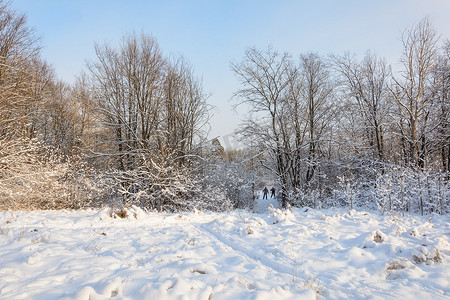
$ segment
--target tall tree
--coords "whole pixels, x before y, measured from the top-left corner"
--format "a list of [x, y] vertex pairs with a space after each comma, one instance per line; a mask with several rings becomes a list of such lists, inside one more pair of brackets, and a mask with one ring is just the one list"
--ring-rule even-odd
[[108, 45], [100, 46], [96, 44], [95, 49], [97, 56], [97, 61], [88, 65], [95, 84], [95, 96], [98, 100], [100, 109], [104, 119], [104, 125], [114, 133], [114, 140], [109, 142], [116, 148], [109, 153], [115, 157], [120, 169], [127, 170], [135, 168], [136, 156], [140, 150], [149, 150], [156, 145], [159, 122], [159, 112], [161, 104], [163, 76], [166, 62], [156, 41], [153, 37], [144, 34], [139, 37], [135, 33], [124, 38], [120, 49], [115, 49]]
[[385, 60], [377, 58], [376, 56], [368, 52], [362, 61], [358, 61], [347, 53], [342, 56], [332, 56], [336, 70], [338, 71], [342, 79], [341, 84], [344, 89], [344, 93], [349, 96], [357, 113], [356, 118], [356, 129], [361, 129], [361, 135], [364, 139], [361, 146], [370, 151], [371, 158], [381, 161], [385, 161], [385, 125], [387, 121], [389, 103], [386, 86], [390, 74], [390, 70]]
[[267, 50], [263, 51], [253, 48], [246, 50], [244, 58], [242, 62], [237, 64], [232, 64], [231, 67], [241, 82], [242, 88], [234, 94], [240, 100], [239, 104], [245, 103], [250, 106], [251, 111], [259, 120], [248, 119], [247, 133], [257, 138], [263, 147], [273, 158], [275, 162], [275, 166], [274, 170], [280, 180], [282, 200], [282, 206], [286, 207], [288, 203], [289, 181], [289, 167], [291, 163], [288, 158], [290, 143], [286, 125], [288, 121], [283, 113], [286, 106], [284, 104], [289, 87], [291, 83], [297, 75], [297, 71], [292, 70], [291, 56], [287, 53], [281, 54], [269, 47]]
[[402, 35], [403, 53], [401, 60], [403, 68], [399, 78], [393, 77], [393, 82], [390, 86], [391, 93], [399, 107], [399, 123], [400, 135], [404, 143], [404, 147], [405, 158], [408, 164], [423, 169], [426, 163], [428, 151], [427, 147], [429, 130], [430, 97], [431, 93], [430, 86], [430, 75], [436, 61], [437, 47], [438, 36], [435, 30], [428, 19], [424, 19], [416, 25], [405, 30]]
[[448, 39], [444, 45], [442, 51], [439, 56], [436, 64], [432, 71], [432, 84], [433, 88], [431, 98], [431, 114], [430, 118], [433, 123], [432, 138], [428, 140], [430, 141], [429, 152], [434, 154], [434, 158], [441, 163], [441, 171], [446, 174], [447, 181], [450, 176], [450, 171], [449, 167], [450, 163], [450, 42]]
[[12, 134], [21, 134], [26, 128], [29, 123], [30, 109], [36, 99], [32, 92], [34, 80], [31, 75], [30, 69], [32, 60], [37, 58], [39, 54], [40, 48], [38, 41], [34, 33], [27, 25], [25, 15], [17, 13], [10, 8], [8, 2], [0, 1], [0, 139]]
[[316, 54], [311, 54], [301, 55], [300, 60], [302, 77], [303, 75], [304, 86], [302, 90], [302, 96], [306, 104], [306, 123], [308, 143], [309, 144], [306, 176], [305, 180], [307, 185], [312, 180], [317, 166], [318, 154], [319, 148], [322, 142], [321, 140], [330, 121], [332, 113], [331, 104], [331, 99], [333, 95], [334, 85], [329, 72], [329, 68], [321, 58]]
[[195, 143], [195, 137], [204, 135], [200, 131], [209, 119], [209, 107], [205, 101], [208, 96], [204, 93], [201, 81], [196, 78], [194, 74], [193, 69], [184, 59], [181, 58], [169, 63], [167, 67], [163, 89], [163, 98], [164, 106], [161, 122], [162, 126], [161, 129], [165, 132], [165, 136], [160, 147], [172, 153], [181, 167], [187, 163], [187, 155], [192, 153]]
[[156, 40], [152, 36], [131, 34], [125, 37], [118, 49], [114, 48], [107, 44], [103, 46], [96, 45], [97, 60], [88, 66], [91, 73], [94, 87], [94, 96], [97, 100], [104, 127], [111, 131], [110, 140], [104, 144], [112, 146], [103, 154], [113, 157], [117, 163], [116, 167], [120, 172], [119, 180], [123, 194], [129, 197], [141, 197], [143, 193], [152, 199], [144, 204], [155, 208], [155, 201], [158, 201], [158, 208], [177, 205], [182, 206], [193, 185], [194, 176], [190, 177], [191, 168], [190, 159], [201, 149], [195, 145], [201, 135], [202, 129], [208, 120], [208, 106], [206, 102], [207, 96], [203, 91], [201, 81], [194, 77], [192, 68], [182, 59], [171, 61], [164, 57]]

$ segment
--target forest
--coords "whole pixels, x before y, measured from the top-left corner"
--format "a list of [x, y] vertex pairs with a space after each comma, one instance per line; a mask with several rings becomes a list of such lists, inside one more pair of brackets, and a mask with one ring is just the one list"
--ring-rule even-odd
[[41, 57], [41, 42], [34, 30], [28, 25], [26, 17], [2, 1], [0, 5], [0, 210], [73, 209], [109, 206], [121, 208], [135, 205], [144, 209], [169, 212], [199, 210], [224, 211], [243, 208], [251, 209], [259, 192], [266, 186], [275, 186], [282, 207], [328, 208], [333, 206], [401, 213], [450, 213], [450, 40], [441, 40], [430, 19], [425, 18], [403, 30], [400, 41], [403, 51], [399, 56], [400, 68], [394, 71], [384, 58], [368, 50], [362, 58], [349, 53], [322, 56], [315, 53], [287, 53], [270, 46], [263, 49], [249, 48], [230, 67], [240, 84], [232, 100], [237, 109], [248, 109], [249, 113], [237, 133], [245, 147], [241, 149], [225, 149], [217, 138], [208, 138], [208, 126], [212, 109], [200, 78], [186, 59], [162, 53], [156, 38], [150, 34], [132, 32], [123, 36], [119, 44], [95, 43], [95, 60], [88, 62], [72, 85], [59, 80], [52, 66]]

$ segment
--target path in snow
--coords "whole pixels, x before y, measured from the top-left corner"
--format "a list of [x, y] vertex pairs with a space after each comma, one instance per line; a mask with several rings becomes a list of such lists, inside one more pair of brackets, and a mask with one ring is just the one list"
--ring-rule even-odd
[[268, 199], [262, 199], [262, 195], [258, 195], [253, 210], [255, 213], [262, 214], [267, 212], [268, 207], [269, 207], [271, 203], [273, 207], [276, 208], [280, 208], [280, 205], [277, 199], [275, 198], [270, 198], [269, 194], [268, 197]]

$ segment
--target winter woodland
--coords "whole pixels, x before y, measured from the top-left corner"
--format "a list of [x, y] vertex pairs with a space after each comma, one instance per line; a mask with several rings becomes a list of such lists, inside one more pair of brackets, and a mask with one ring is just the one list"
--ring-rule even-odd
[[291, 206], [319, 208], [340, 207], [374, 209], [385, 213], [392, 212], [429, 214], [434, 212], [444, 214], [449, 212], [450, 127], [449, 123], [450, 41], [440, 41], [430, 21], [426, 18], [404, 30], [401, 39], [403, 50], [399, 58], [403, 68], [394, 72], [384, 59], [369, 51], [362, 58], [346, 53], [323, 57], [313, 53], [294, 53], [280, 52], [271, 47], [264, 49], [248, 48], [240, 62], [231, 63], [231, 68], [241, 84], [234, 97], [235, 107], [250, 110], [237, 133], [245, 147], [241, 149], [224, 149], [219, 140], [207, 138], [211, 108], [201, 80], [194, 72], [194, 67], [182, 58], [164, 55], [159, 47], [156, 38], [145, 33], [124, 35], [119, 45], [95, 44], [96, 57], [88, 63], [73, 85], [58, 80], [52, 67], [40, 57], [41, 43], [27, 24], [26, 18], [2, 1], [0, 8], [0, 210], [56, 209], [113, 206], [120, 208], [135, 205], [148, 210], [167, 211], [207, 210], [228, 211], [237, 208], [252, 209], [256, 195], [266, 185], [276, 186], [278, 198], [283, 207]]
[[[450, 204], [450, 40], [441, 40], [430, 19], [423, 19], [403, 30], [399, 41], [404, 51], [397, 56], [401, 66], [393, 70], [385, 59], [369, 50], [362, 58], [348, 52], [322, 56], [315, 53], [288, 53], [272, 48], [249, 48], [229, 66], [240, 84], [232, 99], [237, 110], [249, 111], [235, 134], [244, 148], [224, 148], [220, 138], [208, 138], [213, 108], [194, 67], [186, 59], [163, 53], [155, 36], [145, 33], [126, 33], [119, 43], [95, 43], [95, 55], [71, 85], [58, 79], [52, 66], [41, 57], [42, 43], [22, 13], [13, 10], [8, 2], [0, 1], [0, 299], [102, 299], [116, 297], [123, 299], [270, 299], [363, 298], [378, 299], [423, 298], [448, 299], [450, 246], [448, 239]], [[274, 187], [277, 195], [264, 202], [260, 191]]]

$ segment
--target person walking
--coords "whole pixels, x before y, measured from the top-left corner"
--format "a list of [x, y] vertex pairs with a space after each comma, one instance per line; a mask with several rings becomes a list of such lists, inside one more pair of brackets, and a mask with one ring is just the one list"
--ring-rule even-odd
[[275, 191], [276, 191], [274, 187], [272, 187], [271, 190], [271, 198], [274, 198], [275, 196]]
[[267, 199], [268, 194], [268, 190], [266, 186], [263, 190], [263, 200], [266, 199]]

